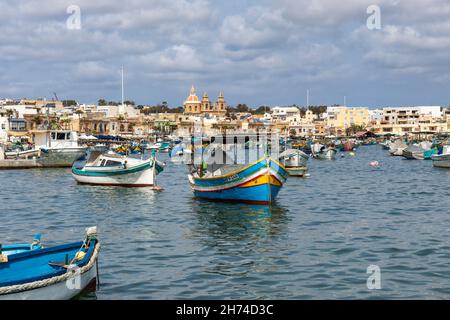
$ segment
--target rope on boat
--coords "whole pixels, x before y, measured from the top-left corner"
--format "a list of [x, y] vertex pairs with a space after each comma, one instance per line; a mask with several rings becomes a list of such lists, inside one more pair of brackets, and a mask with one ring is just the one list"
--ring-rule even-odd
[[[11, 294], [40, 288], [55, 284], [60, 282], [65, 281], [73, 277], [73, 273], [69, 271], [62, 275], [43, 280], [41, 280], [29, 283], [9, 286], [3, 287], [0, 288], [0, 295]], [[95, 247], [91, 258], [87, 264], [79, 269], [79, 273], [80, 275], [90, 270], [94, 265], [97, 260], [98, 255], [100, 250], [100, 245], [98, 242]]]

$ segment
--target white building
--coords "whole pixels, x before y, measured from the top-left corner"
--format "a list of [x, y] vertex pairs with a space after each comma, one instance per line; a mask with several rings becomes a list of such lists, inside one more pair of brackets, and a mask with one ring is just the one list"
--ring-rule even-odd
[[0, 143], [2, 142], [6, 142], [7, 140], [7, 133], [9, 129], [8, 124], [8, 117], [2, 115], [2, 113], [0, 113]]
[[417, 106], [418, 110], [419, 108], [419, 113], [422, 115], [431, 115], [433, 119], [434, 118], [441, 118], [442, 116], [441, 106]]
[[369, 120], [372, 122], [379, 122], [383, 120], [384, 112], [383, 114], [383, 109], [369, 109]]

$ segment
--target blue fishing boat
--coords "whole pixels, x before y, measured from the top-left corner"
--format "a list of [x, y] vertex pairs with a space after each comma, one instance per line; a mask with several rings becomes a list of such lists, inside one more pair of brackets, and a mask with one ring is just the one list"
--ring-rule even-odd
[[231, 201], [252, 203], [259, 204], [271, 204], [275, 199], [287, 178], [288, 174], [284, 166], [277, 161], [266, 155], [255, 162], [248, 165], [225, 164], [223, 165], [210, 165], [206, 167], [202, 165], [189, 175], [189, 180], [194, 193], [195, 197], [212, 200]]
[[1, 245], [0, 243], [0, 255], [4, 255], [7, 256], [23, 252], [27, 252], [31, 250], [37, 250], [42, 248], [41, 241], [41, 236], [40, 234], [36, 234], [32, 243], [28, 244], [19, 244]]
[[76, 296], [91, 284], [96, 282], [97, 274], [96, 265], [100, 247], [97, 237], [96, 227], [87, 228], [85, 240], [37, 250], [29, 250], [13, 254], [0, 256], [0, 300], [20, 299], [33, 300], [61, 300], [70, 299]]

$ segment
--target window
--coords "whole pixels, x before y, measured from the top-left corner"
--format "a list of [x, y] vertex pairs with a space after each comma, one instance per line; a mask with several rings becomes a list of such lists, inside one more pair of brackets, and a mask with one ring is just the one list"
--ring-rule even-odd
[[65, 133], [61, 133], [60, 132], [56, 133], [56, 140], [65, 140]]
[[51, 138], [52, 140], [56, 140], [56, 133], [55, 132], [51, 132]]
[[118, 161], [108, 160], [107, 159], [106, 163], [103, 164], [104, 167], [109, 167], [122, 166], [122, 163]]
[[69, 132], [67, 133], [66, 134], [66, 139], [69, 140], [71, 139], [71, 133]]

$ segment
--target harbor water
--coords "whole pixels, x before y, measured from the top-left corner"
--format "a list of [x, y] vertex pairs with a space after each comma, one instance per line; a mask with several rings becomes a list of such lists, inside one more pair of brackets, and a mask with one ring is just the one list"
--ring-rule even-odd
[[[401, 299], [450, 299], [450, 170], [432, 168], [432, 161], [413, 161], [391, 156], [377, 145], [360, 147], [354, 156], [348, 154], [333, 161], [309, 160], [309, 178], [289, 178], [279, 195], [275, 205], [267, 206], [210, 202], [193, 199], [185, 166], [172, 164], [166, 154], [157, 156], [168, 163], [163, 173], [158, 176], [158, 184], [165, 189], [159, 192], [146, 188], [126, 188], [77, 185], [68, 169], [41, 169], [0, 171], [0, 243], [31, 241], [35, 233], [41, 233], [44, 246], [83, 239], [85, 227], [97, 225], [102, 246], [99, 262], [100, 286], [97, 292], [84, 295], [81, 299]], [[367, 285], [369, 265], [379, 266], [381, 276], [381, 289], [370, 290]], [[368, 164], [375, 160], [381, 164], [377, 169]]]

